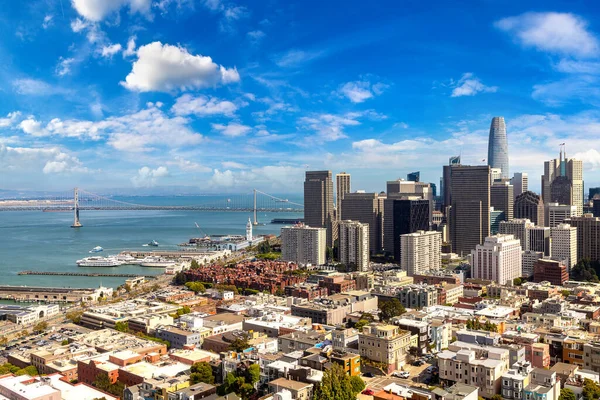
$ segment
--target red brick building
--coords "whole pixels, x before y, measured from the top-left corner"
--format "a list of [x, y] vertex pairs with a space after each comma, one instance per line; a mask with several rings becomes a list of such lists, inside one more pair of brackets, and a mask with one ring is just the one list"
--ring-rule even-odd
[[534, 282], [540, 282], [547, 281], [556, 286], [562, 286], [564, 282], [569, 281], [569, 276], [567, 270], [567, 266], [562, 262], [545, 259], [538, 259], [534, 265]]

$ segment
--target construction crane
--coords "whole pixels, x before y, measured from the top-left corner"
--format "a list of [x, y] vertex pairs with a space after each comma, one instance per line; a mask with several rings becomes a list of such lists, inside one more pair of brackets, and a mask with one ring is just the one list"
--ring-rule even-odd
[[201, 237], [207, 237], [210, 236], [206, 234], [201, 228], [197, 222], [195, 222], [195, 225], [196, 227], [203, 236]]

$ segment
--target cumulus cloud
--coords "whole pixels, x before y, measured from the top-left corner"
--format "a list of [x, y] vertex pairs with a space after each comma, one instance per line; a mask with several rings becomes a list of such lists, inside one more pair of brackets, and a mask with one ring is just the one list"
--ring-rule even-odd
[[75, 59], [73, 58], [66, 58], [60, 57], [57, 66], [55, 70], [56, 74], [60, 76], [64, 76], [70, 74], [72, 65], [75, 61]]
[[584, 57], [594, 56], [598, 54], [598, 40], [587, 28], [588, 22], [576, 15], [569, 13], [543, 12], [537, 13], [532, 12], [502, 19], [495, 23], [496, 27], [514, 36], [515, 40], [525, 47], [533, 47], [540, 51], [548, 52], [556, 54]]
[[359, 119], [364, 117], [376, 120], [385, 119], [385, 116], [378, 114], [371, 110], [359, 112], [351, 112], [339, 115], [326, 113], [322, 114], [312, 114], [314, 115], [299, 118], [298, 123], [303, 129], [307, 129], [315, 131], [318, 140], [323, 141], [335, 141], [346, 137], [345, 128], [361, 125]]
[[99, 22], [109, 15], [119, 10], [123, 7], [128, 7], [131, 14], [132, 13], [140, 13], [148, 16], [150, 15], [152, 0], [72, 0], [73, 6], [79, 15], [90, 21]]
[[214, 130], [218, 131], [222, 134], [229, 137], [236, 137], [243, 136], [250, 132], [252, 129], [251, 127], [237, 123], [233, 122], [226, 125], [222, 124], [213, 124], [211, 125]]
[[347, 98], [354, 103], [361, 103], [376, 96], [381, 94], [388, 86], [388, 85], [381, 83], [372, 84], [370, 81], [364, 80], [362, 81], [358, 81], [348, 82], [340, 86], [337, 93]]
[[17, 171], [21, 173], [30, 171], [47, 174], [80, 173], [90, 172], [81, 162], [78, 158], [68, 154], [57, 147], [31, 148], [25, 147], [10, 147], [0, 143], [0, 171]]
[[46, 15], [44, 18], [42, 25], [43, 29], [47, 29], [53, 25], [53, 15]]
[[113, 44], [105, 46], [102, 47], [101, 52], [102, 57], [109, 58], [111, 58], [116, 54], [121, 51], [122, 47], [121, 44], [116, 43], [118, 44]]
[[577, 153], [572, 157], [576, 159], [582, 160], [586, 169], [592, 170], [596, 170], [600, 169], [600, 152], [595, 149], [590, 149], [585, 151]]
[[304, 169], [302, 166], [288, 165], [269, 165], [265, 166], [241, 169], [229, 169], [223, 170], [215, 169], [208, 183], [212, 187], [224, 190], [230, 189], [234, 190], [247, 189], [255, 187], [265, 188], [264, 190], [282, 189], [291, 190], [296, 190], [302, 183], [304, 176]]
[[179, 90], [200, 89], [238, 82], [240, 79], [237, 69], [224, 67], [213, 62], [211, 57], [191, 54], [183, 47], [169, 45], [158, 42], [154, 42], [147, 45], [141, 46], [137, 51], [137, 59], [133, 65], [132, 70], [121, 84], [129, 90], [141, 92], [157, 91], [168, 92]]
[[155, 169], [152, 169], [146, 166], [144, 166], [138, 170], [136, 175], [131, 178], [131, 181], [134, 187], [139, 188], [147, 188], [156, 186], [157, 181], [161, 178], [167, 177], [169, 174], [168, 168], [164, 166], [160, 166]]
[[168, 165], [173, 166], [177, 166], [180, 170], [188, 172], [210, 172], [213, 170], [201, 164], [184, 158], [180, 156], [176, 156], [173, 160], [167, 162]]
[[136, 36], [131, 36], [128, 40], [126, 49], [123, 50], [123, 57], [129, 57], [135, 55], [136, 51]]
[[184, 94], [177, 99], [171, 110], [178, 115], [194, 115], [203, 117], [208, 116], [220, 115], [233, 116], [238, 107], [232, 102], [218, 99], [213, 97], [201, 96], [195, 97], [189, 94]]
[[21, 116], [21, 112], [17, 111], [13, 111], [15, 112], [8, 113], [6, 117], [4, 118], [0, 118], [0, 128], [5, 128], [14, 126]]
[[498, 87], [496, 86], [487, 86], [482, 83], [481, 80], [471, 73], [464, 73], [459, 81], [454, 84], [454, 88], [450, 97], [473, 96], [479, 93], [492, 93], [497, 91]]

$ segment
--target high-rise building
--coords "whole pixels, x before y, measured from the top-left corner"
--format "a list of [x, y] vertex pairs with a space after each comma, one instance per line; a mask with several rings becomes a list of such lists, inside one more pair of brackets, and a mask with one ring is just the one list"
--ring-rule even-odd
[[294, 262], [301, 264], [323, 265], [326, 261], [326, 228], [321, 228], [311, 227], [303, 225], [281, 228], [282, 256], [282, 260]]
[[577, 261], [577, 228], [565, 223], [562, 223], [550, 229], [551, 233], [551, 255], [553, 259], [564, 261], [568, 271], [570, 271], [575, 265]]
[[392, 232], [393, 255], [396, 262], [401, 260], [401, 243], [400, 235], [421, 231], [425, 231], [429, 230], [430, 222], [429, 217], [430, 213], [429, 209], [430, 201], [416, 198], [409, 198], [407, 199], [394, 199], [393, 202], [391, 217], [393, 222]]
[[527, 250], [522, 252], [522, 276], [528, 278], [534, 275], [534, 265], [536, 261], [544, 257], [544, 253], [536, 251]]
[[451, 199], [450, 224], [450, 235], [453, 252], [462, 255], [468, 254], [479, 244], [483, 243], [485, 238], [489, 236], [490, 228], [490, 166], [470, 166], [456, 165], [451, 167]]
[[551, 228], [547, 227], [539, 226], [533, 226], [528, 229], [529, 241], [529, 248], [524, 250], [538, 251], [541, 252], [546, 256], [551, 256]]
[[474, 278], [490, 280], [497, 282], [503, 285], [514, 280], [522, 276], [522, 248], [519, 240], [515, 239], [513, 235], [498, 235], [487, 237], [482, 245], [477, 245], [475, 249], [471, 251], [472, 259], [472, 273]]
[[592, 200], [593, 205], [592, 206], [592, 212], [594, 217], [600, 217], [600, 195], [596, 195]]
[[339, 261], [349, 267], [355, 267], [358, 271], [363, 272], [368, 271], [369, 267], [369, 225], [360, 222], [348, 220], [344, 220], [339, 222]]
[[515, 198], [521, 194], [528, 191], [528, 174], [523, 172], [514, 173], [513, 178], [511, 178], [511, 183], [514, 188], [514, 194]]
[[529, 238], [530, 240], [529, 230], [535, 226], [530, 220], [526, 219], [514, 219], [511, 221], [501, 221], [499, 229], [500, 234], [505, 235], [512, 235], [516, 239], [520, 241], [521, 246], [523, 250], [530, 250]]
[[562, 286], [569, 278], [567, 265], [562, 261], [546, 259], [538, 259], [534, 265], [534, 282], [542, 282], [546, 281], [553, 285]]
[[512, 220], [514, 216], [514, 203], [513, 186], [507, 182], [497, 182], [493, 184], [490, 188], [490, 203], [492, 207], [496, 210], [504, 211], [504, 217], [506, 221]]
[[495, 235], [499, 233], [499, 230], [500, 222], [505, 221], [506, 219], [504, 211], [499, 210], [495, 210], [494, 207], [490, 207], [490, 233], [491, 235]]
[[600, 218], [591, 216], [593, 214], [586, 214], [580, 217], [573, 217], [565, 220], [564, 222], [572, 226], [577, 228], [577, 260], [586, 259], [593, 261], [600, 261]]
[[420, 171], [416, 171], [407, 174], [407, 181], [419, 182], [420, 180]]
[[561, 148], [559, 159], [548, 160], [544, 164], [544, 173], [541, 180], [542, 192], [542, 198], [545, 204], [552, 203], [557, 203], [563, 205], [573, 205], [577, 207], [576, 215], [581, 216], [583, 212], [583, 162], [580, 160], [566, 158], [566, 152]]
[[499, 168], [490, 168], [490, 185], [497, 181], [501, 181], [503, 179], [502, 176], [502, 170]]
[[334, 220], [333, 205], [333, 188], [332, 175], [331, 171], [307, 171], [304, 184], [304, 223], [311, 227], [327, 229], [327, 245], [333, 248], [333, 242], [337, 239], [336, 230], [336, 224]]
[[575, 217], [577, 214], [577, 207], [573, 205], [561, 205], [557, 203], [548, 203], [545, 208], [545, 226], [554, 227], [563, 222], [568, 218]]
[[505, 122], [503, 117], [494, 117], [491, 123], [489, 135], [488, 150], [488, 165], [492, 168], [498, 168], [502, 170], [501, 178], [509, 178], [509, 164], [508, 147], [506, 127]]
[[407, 271], [407, 275], [411, 276], [422, 273], [429, 270], [439, 270], [441, 266], [441, 255], [442, 233], [433, 231], [417, 231], [417, 232], [406, 234], [400, 236], [401, 252], [401, 258], [400, 263], [401, 267]]
[[440, 195], [442, 198], [443, 210], [451, 205], [451, 167], [455, 165], [461, 165], [461, 157], [459, 156], [449, 157], [449, 164], [443, 166], [443, 175], [441, 180], [442, 186], [440, 190]]
[[589, 200], [592, 200], [596, 194], [600, 196], [600, 187], [595, 187], [593, 188], [589, 188]]
[[544, 204], [541, 197], [535, 193], [530, 191], [525, 191], [516, 197], [514, 205], [514, 218], [524, 219], [528, 219], [539, 226], [545, 226], [544, 213]]
[[341, 204], [343, 199], [346, 194], [351, 192], [351, 176], [345, 172], [336, 174], [336, 215], [338, 220], [345, 219], [349, 219], [342, 216], [342, 209]]
[[356, 192], [357, 193], [347, 193], [341, 203], [341, 212], [345, 219], [361, 222], [369, 225], [370, 245], [370, 250], [371, 254], [376, 254], [381, 252], [383, 248], [383, 228], [384, 206], [385, 194]]

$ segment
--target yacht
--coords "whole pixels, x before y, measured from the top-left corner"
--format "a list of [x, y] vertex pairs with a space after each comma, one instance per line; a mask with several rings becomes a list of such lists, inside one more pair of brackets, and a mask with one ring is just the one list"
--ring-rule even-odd
[[177, 264], [175, 261], [158, 257], [147, 257], [139, 261], [139, 265], [143, 267], [165, 267], [173, 266]]
[[159, 244], [156, 240], [152, 240], [152, 241], [142, 246], [146, 247], [148, 246], [152, 247], [156, 247], [160, 245]]
[[116, 257], [112, 257], [89, 257], [81, 259], [76, 261], [76, 264], [80, 267], [116, 267], [124, 264], [123, 262], [118, 260]]
[[101, 246], [98, 246], [94, 247], [91, 251], [90, 249], [89, 253], [95, 253], [102, 252], [103, 250], [103, 248]]

